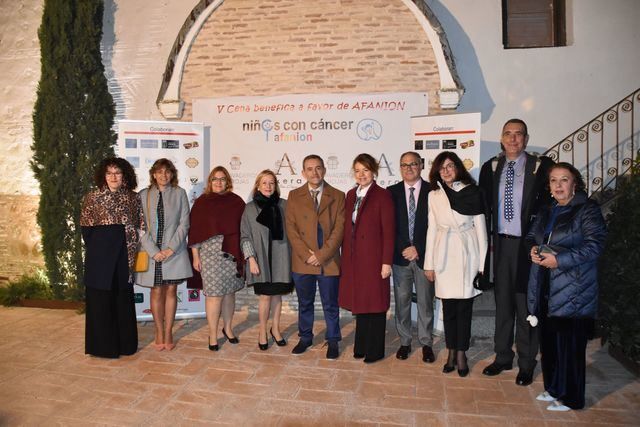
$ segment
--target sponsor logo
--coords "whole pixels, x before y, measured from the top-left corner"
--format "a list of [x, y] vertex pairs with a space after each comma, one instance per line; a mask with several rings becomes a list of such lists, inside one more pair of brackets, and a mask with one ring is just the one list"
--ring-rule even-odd
[[144, 297], [143, 293], [134, 293], [134, 301], [136, 304], [143, 303], [144, 301]]
[[200, 301], [200, 291], [196, 289], [191, 289], [189, 290], [188, 291], [188, 301], [193, 302]]
[[199, 178], [196, 176], [191, 176], [189, 179], [192, 184], [196, 184], [198, 182]]
[[356, 129], [358, 137], [362, 140], [367, 141], [376, 141], [381, 138], [383, 129], [381, 124], [377, 120], [373, 119], [362, 119], [358, 124]]
[[140, 147], [144, 149], [157, 149], [158, 147], [158, 140], [152, 139], [141, 139], [140, 142]]
[[460, 146], [462, 149], [466, 149], [474, 146], [474, 140], [466, 140], [468, 141], [461, 142]]
[[422, 140], [414, 140], [414, 149], [417, 150], [423, 150], [424, 148], [424, 141]]
[[150, 308], [146, 308], [148, 309], [144, 309], [142, 312], [145, 314], [152, 314], [152, 312]]
[[126, 159], [132, 166], [134, 168], [139, 168], [140, 166], [140, 158], [136, 156], [127, 156]]
[[433, 149], [439, 149], [440, 145], [440, 141], [438, 140], [426, 140], [424, 146], [424, 148], [428, 150]]
[[239, 170], [240, 168], [242, 163], [240, 157], [238, 156], [232, 156], [230, 160], [229, 165], [232, 170]]
[[462, 161], [463, 164], [467, 170], [471, 170], [474, 166], [474, 162], [470, 159], [467, 158]]
[[184, 299], [183, 298], [183, 291], [181, 290], [177, 292], [177, 301], [178, 303], [182, 303]]
[[456, 149], [457, 147], [457, 140], [455, 139], [449, 139], [441, 141], [443, 142], [443, 149], [445, 150]]
[[163, 149], [179, 149], [179, 141], [177, 140], [162, 140], [162, 141], [161, 145]]
[[327, 168], [333, 170], [337, 169], [339, 165], [338, 157], [334, 155], [332, 155], [327, 158]]
[[195, 168], [199, 163], [197, 159], [192, 157], [186, 160], [185, 163], [189, 168]]
[[128, 148], [133, 149], [137, 148], [137, 139], [133, 138], [126, 138], [125, 141], [125, 148]]
[[199, 143], [196, 141], [191, 141], [193, 142], [188, 142], [183, 144], [183, 147], [186, 149], [190, 149], [199, 147]]

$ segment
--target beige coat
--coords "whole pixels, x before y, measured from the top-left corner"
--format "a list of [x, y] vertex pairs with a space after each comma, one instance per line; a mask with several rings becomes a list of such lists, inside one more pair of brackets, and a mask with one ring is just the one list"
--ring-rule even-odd
[[[472, 298], [482, 292], [473, 287], [473, 280], [478, 272], [483, 270], [487, 248], [487, 236], [484, 214], [472, 216], [462, 215], [452, 210], [444, 189], [440, 189], [430, 192], [428, 206], [428, 224], [424, 270], [435, 270], [435, 288], [437, 297], [443, 299], [461, 299]], [[454, 190], [459, 191], [465, 185], [458, 183], [454, 183]]]
[[[317, 258], [322, 265], [323, 274], [329, 276], [338, 276], [340, 272], [340, 247], [342, 242], [344, 227], [344, 216], [345, 194], [325, 182], [318, 213], [315, 212], [313, 201], [310, 195], [307, 183], [289, 193], [286, 211], [286, 230], [292, 250], [292, 271], [301, 274], [321, 274], [321, 268], [310, 265], [305, 262], [310, 256], [309, 250], [313, 250]], [[318, 250], [317, 237], [317, 225], [319, 221], [323, 231], [323, 247]]]

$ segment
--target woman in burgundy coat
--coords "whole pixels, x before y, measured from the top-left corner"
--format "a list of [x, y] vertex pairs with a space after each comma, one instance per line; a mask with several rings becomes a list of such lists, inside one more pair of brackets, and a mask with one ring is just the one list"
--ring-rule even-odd
[[360, 154], [353, 160], [353, 170], [357, 186], [347, 193], [345, 207], [345, 228], [342, 247], [342, 268], [339, 291], [339, 304], [341, 308], [351, 311], [356, 317], [354, 358], [364, 358], [364, 363], [371, 363], [384, 358], [386, 314], [390, 304], [390, 278], [393, 256], [395, 229], [395, 213], [391, 193], [377, 185], [374, 179], [378, 171], [378, 165], [374, 158], [368, 154]]

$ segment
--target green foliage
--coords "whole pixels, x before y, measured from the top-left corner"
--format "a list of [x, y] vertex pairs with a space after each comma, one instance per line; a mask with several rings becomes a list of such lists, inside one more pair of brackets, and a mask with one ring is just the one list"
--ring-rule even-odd
[[103, 158], [112, 155], [116, 137], [112, 128], [115, 114], [113, 99], [109, 93], [100, 51], [104, 5], [102, 0], [45, 0], [42, 22], [38, 32], [41, 46], [41, 74], [33, 116], [34, 135], [32, 169], [40, 185], [41, 195], [37, 219], [42, 232], [42, 245], [47, 275], [56, 298], [68, 297], [83, 298], [83, 253], [79, 222], [82, 197], [91, 189], [93, 172]]
[[619, 187], [619, 197], [616, 201], [609, 219], [609, 230], [601, 265], [600, 285], [601, 289], [601, 311], [602, 325], [607, 340], [632, 360], [640, 362], [640, 251], [638, 246], [640, 241], [640, 156], [633, 165], [633, 174]]
[[12, 306], [17, 304], [20, 300], [28, 298], [33, 299], [52, 299], [53, 297], [46, 274], [41, 270], [36, 270], [35, 272], [21, 276], [18, 280], [9, 282], [8, 286], [0, 288], [0, 304], [7, 306]]

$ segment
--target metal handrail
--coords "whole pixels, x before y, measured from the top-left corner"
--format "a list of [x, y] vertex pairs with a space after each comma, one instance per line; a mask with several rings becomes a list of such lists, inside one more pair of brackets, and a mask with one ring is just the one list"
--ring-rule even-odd
[[608, 190], [616, 191], [620, 182], [619, 177], [634, 172], [632, 167], [634, 160], [640, 153], [640, 116], [640, 87], [604, 111], [543, 153], [556, 162], [565, 161], [574, 165], [583, 174], [588, 194], [602, 193]]

